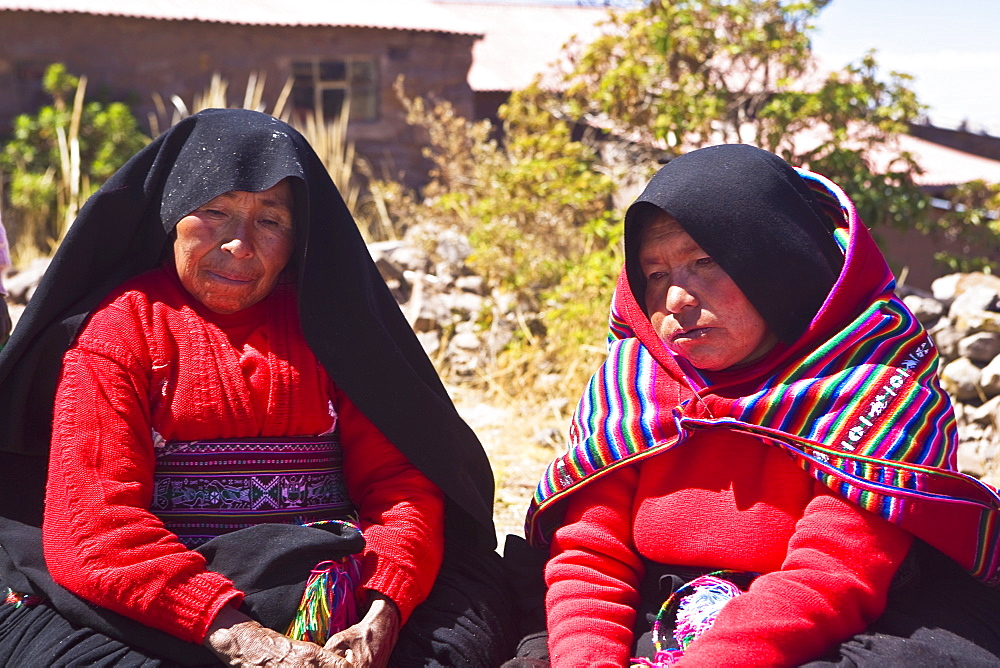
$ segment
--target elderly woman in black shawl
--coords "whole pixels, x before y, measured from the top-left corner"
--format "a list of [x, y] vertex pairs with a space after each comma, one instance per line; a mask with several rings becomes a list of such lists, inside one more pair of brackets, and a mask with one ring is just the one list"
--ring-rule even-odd
[[0, 361], [0, 462], [9, 474], [0, 492], [0, 664], [9, 665], [199, 665], [221, 660], [232, 665], [497, 665], [506, 651], [505, 592], [498, 582], [490, 466], [477, 439], [460, 417], [374, 266], [348, 210], [315, 153], [293, 128], [262, 113], [209, 109], [179, 123], [135, 156], [90, 199], [65, 239]]

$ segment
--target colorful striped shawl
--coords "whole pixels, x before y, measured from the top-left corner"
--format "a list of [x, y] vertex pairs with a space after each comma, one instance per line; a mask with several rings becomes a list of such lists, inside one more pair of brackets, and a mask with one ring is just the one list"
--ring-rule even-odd
[[[938, 354], [925, 331], [895, 294], [891, 272], [885, 267], [866, 308], [849, 323], [804, 354], [792, 358], [742, 396], [732, 397], [681, 360], [663, 360], [664, 347], [651, 353], [627, 320], [625, 300], [635, 301], [623, 275], [612, 304], [608, 359], [592, 378], [578, 406], [571, 425], [569, 450], [549, 465], [535, 493], [526, 520], [526, 534], [535, 544], [544, 544], [560, 516], [551, 509], [594, 478], [682, 444], [694, 430], [730, 429], [750, 434], [787, 451], [809, 474], [850, 501], [895, 523], [949, 555], [979, 579], [995, 584], [1000, 580], [1000, 556], [998, 552], [1000, 496], [989, 486], [955, 471], [956, 427], [951, 404], [937, 381]], [[843, 213], [838, 238], [850, 263], [860, 224], [850, 202], [838, 188], [818, 175], [799, 171], [827, 202], [837, 201]]]

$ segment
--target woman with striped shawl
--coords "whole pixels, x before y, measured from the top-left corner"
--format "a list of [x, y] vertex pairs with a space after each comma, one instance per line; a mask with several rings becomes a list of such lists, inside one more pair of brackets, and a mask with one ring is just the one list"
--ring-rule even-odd
[[1000, 600], [989, 585], [999, 578], [996, 528], [1000, 499], [992, 489], [955, 471], [956, 419], [937, 379], [937, 356], [929, 336], [896, 296], [889, 268], [842, 190], [821, 176], [793, 168], [773, 154], [745, 145], [722, 145], [685, 154], [664, 166], [625, 215], [626, 262], [612, 304], [608, 359], [589, 383], [572, 422], [570, 450], [550, 465], [528, 512], [528, 539], [550, 551], [545, 569], [548, 651], [554, 666], [1000, 665]]

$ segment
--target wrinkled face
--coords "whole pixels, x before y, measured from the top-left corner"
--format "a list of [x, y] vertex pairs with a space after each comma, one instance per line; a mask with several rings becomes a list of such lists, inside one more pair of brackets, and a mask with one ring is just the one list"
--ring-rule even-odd
[[173, 247], [176, 270], [185, 289], [212, 311], [225, 314], [237, 312], [258, 302], [270, 293], [291, 256], [294, 244], [291, 187], [287, 179], [262, 192], [230, 191], [215, 198], [183, 218], [176, 225], [176, 237]]
[[642, 233], [639, 254], [641, 271], [646, 280], [645, 303], [652, 325], [669, 350], [686, 359], [697, 369], [720, 370], [750, 362], [762, 356], [774, 346], [776, 339], [770, 332], [764, 320], [725, 271], [705, 253], [674, 219], [664, 214], [646, 226]]

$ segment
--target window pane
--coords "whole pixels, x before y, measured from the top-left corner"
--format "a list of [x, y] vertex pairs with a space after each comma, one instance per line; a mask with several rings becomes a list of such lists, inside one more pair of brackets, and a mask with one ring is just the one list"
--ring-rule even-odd
[[314, 106], [314, 90], [312, 86], [301, 86], [297, 84], [293, 86], [291, 94], [292, 105], [296, 108], [308, 110], [312, 110]]
[[345, 91], [342, 89], [329, 89], [322, 91], [322, 96], [323, 112], [325, 116], [332, 117], [339, 116], [344, 104], [345, 96]]
[[292, 75], [296, 83], [311, 84], [313, 77], [313, 68], [311, 62], [296, 62], [292, 64]]
[[351, 65], [351, 117], [360, 120], [376, 120], [378, 116], [378, 92], [376, 79], [377, 73], [375, 61], [371, 59], [353, 61]]
[[352, 91], [351, 106], [351, 120], [377, 120], [377, 108], [375, 96], [372, 94], [361, 92], [356, 94]]
[[351, 78], [352, 84], [357, 83], [369, 83], [374, 81], [375, 73], [374, 63], [369, 60], [353, 61], [351, 68]]
[[345, 81], [347, 67], [345, 61], [338, 60], [332, 61], [321, 61], [319, 64], [319, 79], [324, 82], [333, 81]]

